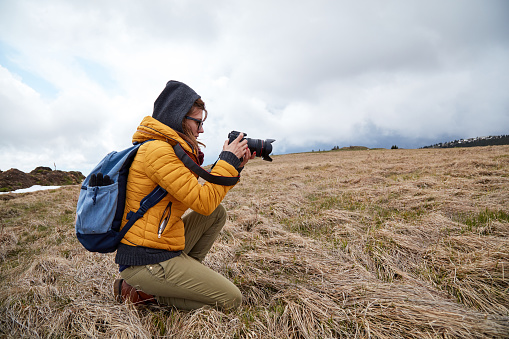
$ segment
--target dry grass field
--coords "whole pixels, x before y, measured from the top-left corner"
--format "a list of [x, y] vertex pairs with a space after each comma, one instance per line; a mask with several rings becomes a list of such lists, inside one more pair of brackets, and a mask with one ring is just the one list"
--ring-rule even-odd
[[10, 338], [65, 337], [210, 338], [509, 338], [509, 146], [489, 147], [445, 149], [337, 151], [275, 156], [272, 163], [254, 159], [244, 170], [241, 183], [231, 191], [223, 203], [229, 212], [228, 222], [204, 264], [230, 278], [243, 291], [244, 299], [241, 309], [225, 313], [212, 309], [184, 312], [164, 307], [135, 308], [132, 304], [114, 302], [111, 283], [118, 275], [112, 256], [89, 253], [75, 240], [73, 222], [79, 186], [72, 186], [55, 190], [0, 197], [0, 336]]

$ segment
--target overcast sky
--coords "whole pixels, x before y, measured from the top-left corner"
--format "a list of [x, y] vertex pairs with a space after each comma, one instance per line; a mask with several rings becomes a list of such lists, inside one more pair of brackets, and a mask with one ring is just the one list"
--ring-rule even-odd
[[274, 138], [274, 154], [351, 146], [417, 148], [434, 143], [478, 136], [509, 134], [509, 0], [444, 0], [268, 1], [184, 1], [128, 1], [0, 0], [0, 171], [15, 168], [28, 172], [38, 166], [81, 171], [85, 174], [109, 151], [122, 149], [130, 145], [132, 135], [143, 117], [152, 114], [153, 103], [169, 79], [184, 81], [203, 97], [209, 112], [202, 140], [206, 145], [206, 165], [216, 160], [229, 131], [240, 130], [257, 139]]

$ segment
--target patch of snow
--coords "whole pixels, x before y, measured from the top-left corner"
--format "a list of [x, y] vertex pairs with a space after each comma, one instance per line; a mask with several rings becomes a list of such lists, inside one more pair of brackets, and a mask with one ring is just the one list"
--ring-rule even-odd
[[56, 189], [62, 187], [60, 186], [47, 186], [35, 185], [33, 186], [28, 188], [20, 189], [10, 192], [0, 192], [0, 194], [13, 193], [22, 193], [33, 192], [37, 191], [42, 190]]

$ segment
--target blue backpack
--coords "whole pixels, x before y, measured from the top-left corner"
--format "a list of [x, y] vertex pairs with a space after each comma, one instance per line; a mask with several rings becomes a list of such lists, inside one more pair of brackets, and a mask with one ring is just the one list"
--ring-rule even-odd
[[[83, 181], [77, 205], [75, 230], [78, 240], [88, 251], [103, 253], [114, 252], [122, 239], [136, 221], [142, 217], [148, 210], [159, 202], [167, 195], [167, 191], [158, 186], [140, 202], [140, 207], [137, 212], [130, 211], [127, 215], [128, 223], [120, 230], [125, 207], [127, 179], [130, 167], [139, 148], [144, 143], [138, 143], [120, 152], [112, 152], [102, 159], [99, 163]], [[212, 175], [194, 162], [178, 143], [172, 147], [185, 166], [206, 180], [217, 184], [229, 186], [235, 184], [240, 177], [222, 177]], [[99, 186], [91, 182], [98, 176], [104, 177], [108, 176], [111, 182], [104, 186]]]

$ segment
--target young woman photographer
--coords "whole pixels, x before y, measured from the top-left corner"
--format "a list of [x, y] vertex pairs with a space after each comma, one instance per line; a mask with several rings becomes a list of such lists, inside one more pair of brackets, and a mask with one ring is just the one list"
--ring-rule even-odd
[[[201, 263], [226, 222], [226, 210], [220, 203], [232, 187], [210, 183], [200, 184], [195, 174], [182, 163], [171, 146], [178, 142], [192, 159], [200, 166], [204, 161], [197, 139], [204, 130], [203, 124], [208, 115], [204, 103], [196, 92], [185, 84], [177, 81], [169, 81], [155, 102], [153, 114], [144, 118], [134, 134], [133, 142], [153, 141], [143, 143], [135, 157], [128, 176], [126, 206], [122, 226], [127, 222], [126, 215], [128, 211], [136, 211], [140, 205], [140, 201], [158, 185], [165, 189], [168, 193], [163, 200], [153, 207], [130, 228], [117, 250], [115, 261], [119, 265], [121, 278], [114, 282], [114, 293], [118, 301], [129, 300], [136, 304], [160, 303], [185, 310], [193, 310], [207, 305], [225, 309], [237, 308], [241, 303], [242, 297], [238, 288], [226, 278]], [[218, 160], [210, 171], [212, 175], [227, 177], [236, 177], [248, 161], [254, 158], [241, 134], [231, 144], [226, 140]], [[193, 211], [182, 217], [189, 208]]]

